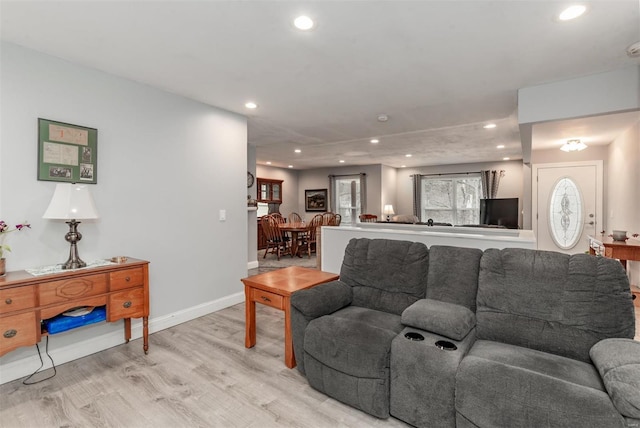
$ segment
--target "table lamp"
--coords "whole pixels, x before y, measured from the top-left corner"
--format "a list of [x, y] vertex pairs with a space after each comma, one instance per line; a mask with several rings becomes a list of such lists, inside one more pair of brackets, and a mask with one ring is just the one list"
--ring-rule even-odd
[[390, 215], [394, 215], [395, 214], [393, 208], [394, 207], [390, 204], [386, 204], [388, 205], [384, 205], [383, 212], [383, 214], [387, 216], [387, 222], [391, 221], [390, 220]]
[[87, 185], [67, 183], [58, 183], [50, 203], [42, 218], [46, 219], [69, 220], [65, 223], [69, 225], [69, 232], [65, 235], [65, 240], [70, 243], [70, 251], [68, 261], [62, 265], [62, 269], [74, 269], [84, 267], [87, 264], [78, 257], [77, 242], [81, 240], [82, 236], [77, 230], [77, 225], [81, 223], [76, 219], [95, 219], [99, 218], [94, 202]]

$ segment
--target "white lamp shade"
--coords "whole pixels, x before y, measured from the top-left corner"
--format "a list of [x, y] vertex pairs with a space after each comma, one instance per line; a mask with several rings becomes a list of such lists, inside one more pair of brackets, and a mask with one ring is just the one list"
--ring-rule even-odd
[[46, 211], [42, 217], [46, 219], [97, 219], [99, 216], [89, 189], [87, 185], [66, 183], [58, 183], [50, 203]]
[[383, 212], [384, 215], [391, 215], [395, 214], [393, 208], [394, 207], [390, 204], [386, 204], [388, 205], [384, 205]]

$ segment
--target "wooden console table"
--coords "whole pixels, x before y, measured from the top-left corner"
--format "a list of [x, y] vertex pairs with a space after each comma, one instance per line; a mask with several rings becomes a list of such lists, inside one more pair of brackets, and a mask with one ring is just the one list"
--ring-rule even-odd
[[10, 272], [0, 279], [0, 356], [21, 347], [34, 345], [41, 341], [42, 336], [49, 335], [42, 322], [73, 308], [87, 306], [106, 306], [106, 322], [114, 322], [124, 318], [124, 335], [127, 342], [131, 339], [131, 318], [143, 318], [143, 349], [146, 355], [148, 348], [149, 286], [148, 273], [148, 261], [128, 258], [126, 262], [96, 267], [68, 271], [38, 276], [34, 276], [23, 270]]
[[[627, 260], [636, 261], [640, 261], [640, 241], [629, 237], [626, 241], [614, 241], [612, 237], [602, 234], [596, 236], [589, 236], [589, 253], [593, 255], [601, 255], [605, 257], [618, 259], [625, 269], [627, 269]], [[635, 285], [631, 285], [631, 290], [634, 296], [634, 304], [640, 307], [640, 284]]]

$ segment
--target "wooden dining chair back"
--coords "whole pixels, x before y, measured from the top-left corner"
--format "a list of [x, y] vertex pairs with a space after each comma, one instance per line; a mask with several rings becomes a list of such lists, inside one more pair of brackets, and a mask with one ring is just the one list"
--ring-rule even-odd
[[360, 222], [377, 222], [378, 218], [378, 216], [373, 214], [360, 214], [359, 218]]
[[335, 222], [334, 226], [340, 226], [341, 222], [341, 216], [340, 214], [336, 214], [335, 217]]
[[302, 242], [300, 248], [300, 253], [307, 253], [308, 257], [310, 258], [312, 252], [316, 252], [317, 233], [319, 233], [319, 229], [323, 224], [323, 215], [319, 214], [312, 218], [308, 225]]
[[298, 213], [294, 212], [293, 212], [289, 214], [288, 218], [288, 222], [291, 223], [300, 223], [302, 222], [302, 218]]
[[278, 226], [279, 222], [277, 218], [272, 215], [262, 216], [262, 227], [267, 243], [267, 247], [262, 258], [266, 258], [267, 253], [271, 252], [272, 254], [276, 254], [278, 260], [280, 260], [280, 255], [290, 254], [290, 248], [288, 244], [289, 240], [284, 233]]
[[281, 213], [273, 213], [269, 215], [274, 218], [279, 223], [284, 223], [287, 221]]
[[335, 219], [335, 215], [337, 214], [330, 212], [326, 212], [322, 214], [323, 221], [322, 225], [328, 225], [326, 226], [333, 225], [334, 225]]

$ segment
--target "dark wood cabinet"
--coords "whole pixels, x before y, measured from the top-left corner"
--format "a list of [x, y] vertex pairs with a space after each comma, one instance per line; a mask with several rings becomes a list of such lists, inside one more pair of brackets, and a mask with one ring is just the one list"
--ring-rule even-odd
[[282, 203], [282, 186], [283, 180], [268, 179], [262, 178], [257, 178], [258, 189], [257, 194], [257, 202], [274, 203]]
[[261, 221], [262, 217], [259, 217], [257, 223], [257, 249], [259, 250], [266, 249], [267, 247], [267, 240], [262, 228], [262, 223]]

